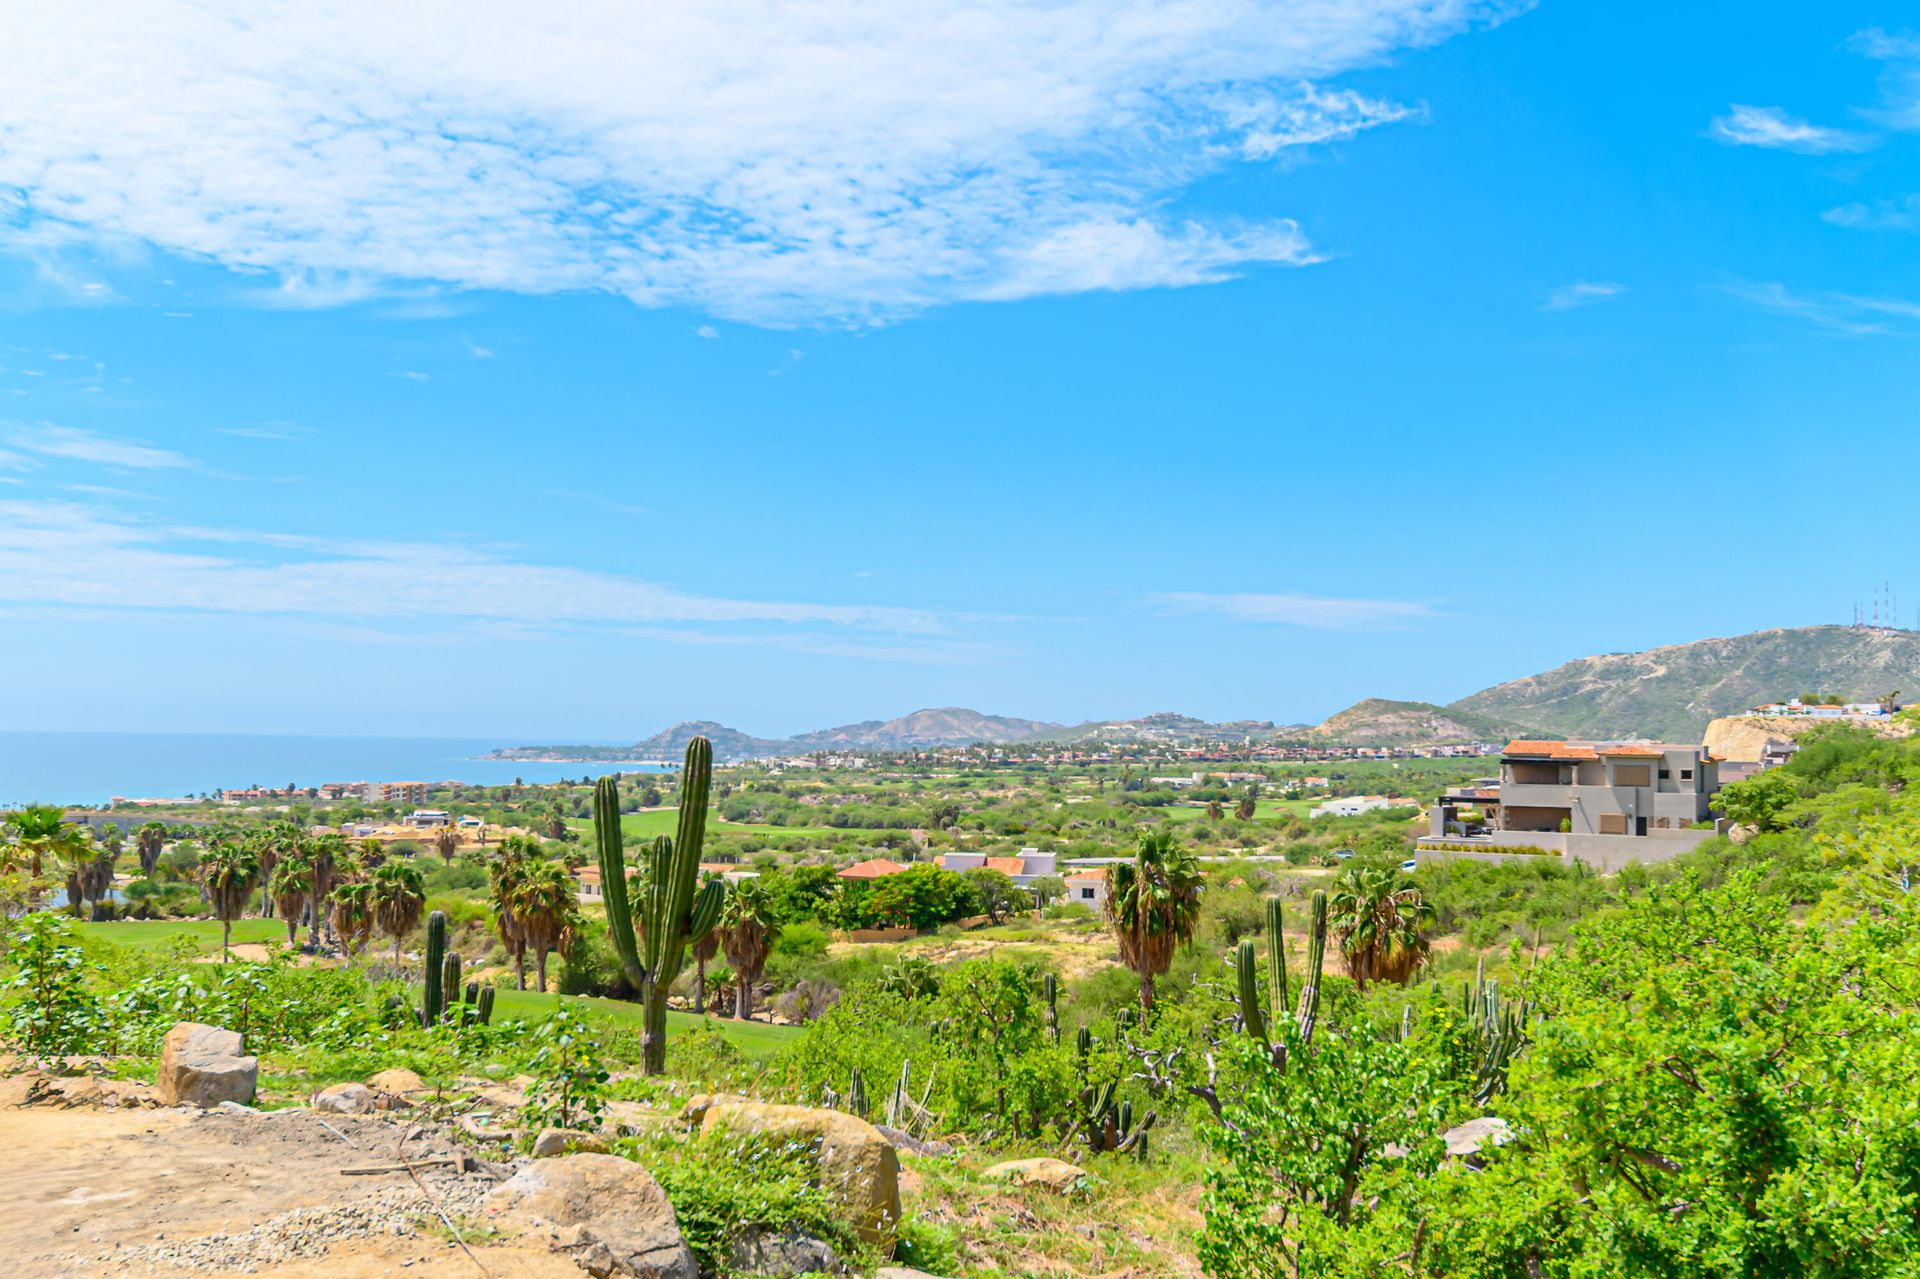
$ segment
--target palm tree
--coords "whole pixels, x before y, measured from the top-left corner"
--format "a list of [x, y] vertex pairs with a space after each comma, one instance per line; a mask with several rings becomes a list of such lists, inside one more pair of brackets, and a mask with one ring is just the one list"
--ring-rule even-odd
[[1105, 907], [1108, 920], [1116, 935], [1123, 963], [1138, 976], [1143, 1017], [1152, 1013], [1155, 978], [1166, 973], [1179, 946], [1191, 940], [1199, 919], [1203, 878], [1196, 858], [1175, 839], [1171, 830], [1141, 831], [1133, 860], [1111, 866]]
[[536, 968], [536, 989], [545, 993], [547, 954], [559, 947], [569, 934], [576, 903], [576, 889], [565, 865], [555, 859], [522, 860], [512, 888], [512, 910], [525, 950], [533, 951]]
[[371, 938], [374, 926], [372, 898], [373, 885], [365, 879], [353, 878], [335, 885], [330, 894], [330, 923], [333, 934], [338, 939], [350, 963], [357, 951], [363, 949]]
[[538, 843], [527, 835], [510, 835], [501, 842], [497, 856], [488, 864], [489, 884], [489, 900], [492, 910], [494, 926], [503, 946], [514, 959], [516, 968], [516, 988], [524, 991], [526, 938], [517, 914], [521, 878], [527, 865], [540, 858]]
[[82, 861], [75, 875], [70, 876], [69, 883], [70, 902], [76, 889], [79, 897], [93, 907], [94, 916], [98, 919], [98, 903], [106, 899], [112, 892], [117, 855], [110, 849], [102, 848], [96, 855]]
[[425, 898], [423, 879], [418, 869], [407, 862], [388, 862], [374, 870], [368, 880], [372, 921], [377, 929], [393, 938], [395, 975], [401, 971], [401, 939], [419, 922]]
[[269, 888], [275, 905], [286, 926], [288, 948], [297, 945], [297, 932], [302, 915], [311, 903], [317, 916], [322, 898], [315, 894], [313, 855], [304, 851], [298, 854], [286, 856], [279, 861], [272, 876]]
[[327, 900], [339, 867], [349, 856], [345, 837], [337, 834], [325, 834], [306, 841], [306, 850], [310, 859], [309, 901], [314, 905], [309, 931], [309, 950], [319, 955], [323, 923], [330, 932], [331, 926], [319, 904]]
[[7, 858], [9, 868], [16, 869], [25, 864], [36, 880], [42, 875], [45, 861], [50, 858], [63, 860], [75, 850], [87, 846], [80, 826], [65, 820], [63, 809], [55, 805], [30, 805], [13, 813], [6, 822], [13, 840]]
[[251, 893], [261, 874], [258, 855], [253, 849], [237, 844], [214, 842], [209, 845], [199, 861], [202, 892], [223, 924], [223, 958], [230, 958], [231, 923], [243, 914]]
[[1405, 984], [1427, 959], [1430, 947], [1422, 931], [1436, 920], [1435, 912], [1418, 888], [1395, 868], [1385, 866], [1354, 866], [1340, 874], [1328, 899], [1328, 926], [1339, 942], [1343, 962], [1359, 990], [1364, 991], [1369, 981], [1389, 981]]
[[153, 820], [145, 823], [136, 831], [135, 842], [143, 877], [151, 878], [164, 851], [168, 835], [167, 827], [161, 821]]
[[447, 864], [451, 864], [459, 852], [460, 838], [458, 831], [451, 824], [438, 829], [433, 837], [433, 842], [435, 849]]
[[781, 929], [771, 894], [757, 878], [741, 880], [729, 890], [718, 928], [723, 948], [736, 976], [736, 1019], [750, 1020], [754, 986], [760, 978], [768, 955]]

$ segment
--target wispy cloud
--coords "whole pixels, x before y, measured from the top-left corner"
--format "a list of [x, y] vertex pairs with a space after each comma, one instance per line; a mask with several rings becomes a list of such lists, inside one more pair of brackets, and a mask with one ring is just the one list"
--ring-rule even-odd
[[1210, 615], [1241, 622], [1278, 624], [1325, 630], [1346, 631], [1385, 629], [1409, 625], [1437, 616], [1426, 604], [1409, 601], [1336, 598], [1294, 593], [1261, 594], [1253, 593], [1215, 594], [1184, 592], [1149, 595], [1149, 601], [1169, 613]]
[[1881, 231], [1905, 231], [1920, 230], [1920, 194], [1909, 194], [1867, 203], [1857, 202], [1829, 209], [1822, 214], [1823, 219], [1831, 224], [1860, 230]]
[[1539, 309], [1545, 311], [1561, 311], [1579, 308], [1611, 300], [1627, 293], [1626, 287], [1618, 283], [1602, 281], [1576, 281], [1551, 290]]
[[705, 340], [715, 340], [721, 336], [719, 330], [711, 324], [702, 324], [696, 328], [695, 332], [698, 337]]
[[573, 625], [723, 624], [735, 633], [829, 627], [843, 640], [863, 634], [902, 637], [940, 636], [951, 620], [928, 610], [885, 606], [723, 598], [616, 574], [517, 561], [500, 555], [451, 545], [348, 541], [278, 533], [181, 527], [140, 522], [87, 505], [43, 500], [0, 501], [0, 600], [11, 604], [299, 616], [374, 624], [411, 625], [434, 620], [469, 619], [543, 629]]
[[1853, 335], [1913, 335], [1920, 332], [1920, 304], [1903, 298], [1826, 291], [1796, 293], [1777, 282], [1741, 282], [1727, 287], [1730, 294], [1761, 310], [1800, 319], [1818, 327]]
[[41, 423], [34, 425], [16, 425], [6, 431], [6, 437], [15, 447], [46, 456], [133, 469], [178, 469], [191, 467], [194, 463], [183, 454], [133, 441], [100, 435], [83, 429]]
[[1878, 141], [1870, 134], [1815, 125], [1789, 115], [1780, 108], [1732, 104], [1728, 114], [1714, 119], [1709, 126], [1709, 136], [1725, 144], [1788, 150], [1808, 154], [1861, 151], [1872, 148]]
[[416, 370], [401, 370], [390, 372], [389, 376], [417, 382], [426, 382], [431, 380], [431, 375], [425, 372]]
[[308, 432], [308, 428], [285, 422], [270, 422], [261, 424], [214, 428], [220, 433], [238, 438], [273, 441], [290, 440]]
[[1074, 291], [1206, 284], [1259, 265], [1318, 261], [1298, 227], [1281, 220], [1238, 226], [1163, 214], [1191, 186], [1232, 166], [1270, 162], [1421, 114], [1340, 85], [1343, 74], [1521, 11], [1515, 0], [1148, 0], [1117, 6], [1101, 0], [932, 0], [904, 7], [831, 0], [796, 7], [769, 0], [634, 7], [621, 0], [490, 8], [484, 22], [458, 7], [353, 1], [263, 8], [233, 0], [108, 0], [80, 7], [0, 6], [0, 46], [8, 50], [9, 92], [0, 99], [1, 238], [149, 244], [278, 282], [253, 291], [260, 305], [335, 306], [411, 289], [604, 290], [650, 306], [684, 305], [759, 323], [874, 322], [944, 303]]

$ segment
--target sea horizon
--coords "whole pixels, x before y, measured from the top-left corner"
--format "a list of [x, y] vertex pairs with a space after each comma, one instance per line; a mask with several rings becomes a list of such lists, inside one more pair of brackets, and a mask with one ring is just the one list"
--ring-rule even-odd
[[[498, 738], [163, 732], [96, 732], [65, 730], [0, 730], [0, 807], [11, 808], [37, 802], [77, 806], [103, 805], [113, 798], [178, 798], [253, 786], [316, 786], [331, 782], [378, 781], [458, 782], [487, 785], [548, 782], [611, 771], [665, 771], [660, 765], [637, 761], [494, 760], [481, 757], [514, 744]], [[622, 743], [581, 741], [578, 745], [618, 745]]]

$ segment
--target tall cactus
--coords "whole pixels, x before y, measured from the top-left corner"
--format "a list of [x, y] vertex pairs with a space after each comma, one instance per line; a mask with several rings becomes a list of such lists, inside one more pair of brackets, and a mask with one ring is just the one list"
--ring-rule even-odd
[[1046, 1006], [1046, 1025], [1051, 1038], [1055, 1045], [1059, 1043], [1061, 1031], [1057, 1005], [1058, 987], [1057, 978], [1054, 973], [1050, 972], [1043, 976], [1042, 987], [1043, 998]]
[[694, 737], [688, 744], [681, 784], [676, 836], [656, 838], [646, 856], [646, 876], [639, 900], [630, 904], [616, 781], [603, 776], [594, 788], [593, 819], [610, 940], [627, 978], [640, 992], [643, 1004], [642, 1071], [654, 1076], [665, 1071], [666, 1003], [669, 988], [682, 969], [689, 944], [713, 930], [725, 901], [725, 881], [716, 879], [701, 887], [697, 884], [703, 846], [712, 769], [712, 748], [706, 737]]
[[442, 983], [442, 970], [446, 953], [447, 916], [442, 912], [433, 910], [428, 917], [425, 956], [421, 1024], [425, 1027], [432, 1027], [440, 1021], [444, 1008], [444, 987]]
[[450, 951], [444, 957], [441, 972], [442, 1005], [443, 1016], [458, 1023], [463, 1020], [463, 1015], [458, 1011], [462, 1003], [461, 995], [462, 961], [459, 953]]
[[[1275, 1032], [1288, 1015], [1288, 984], [1278, 898], [1267, 902], [1269, 944], [1268, 965], [1268, 1004], [1260, 998], [1257, 953], [1251, 940], [1242, 940], [1234, 955], [1235, 994], [1244, 1030], [1269, 1049], [1277, 1066], [1285, 1067], [1286, 1037]], [[1296, 1035], [1302, 1045], [1310, 1044], [1318, 1011], [1320, 989], [1325, 959], [1327, 928], [1327, 900], [1325, 892], [1316, 890], [1309, 901], [1309, 955], [1297, 1009], [1292, 1014]]]
[[477, 1011], [477, 1019], [480, 1025], [489, 1025], [495, 1000], [495, 988], [490, 985], [480, 989], [476, 1007]]

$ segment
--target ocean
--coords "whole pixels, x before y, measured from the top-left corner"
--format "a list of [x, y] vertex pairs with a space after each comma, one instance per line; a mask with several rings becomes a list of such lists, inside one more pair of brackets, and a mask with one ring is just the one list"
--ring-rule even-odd
[[339, 781], [456, 781], [487, 784], [554, 781], [610, 772], [662, 771], [656, 765], [482, 760], [478, 756], [514, 743], [481, 739], [134, 733], [0, 732], [0, 808], [40, 802], [75, 806], [101, 804], [111, 797], [179, 797], [228, 788], [296, 785], [304, 787]]

